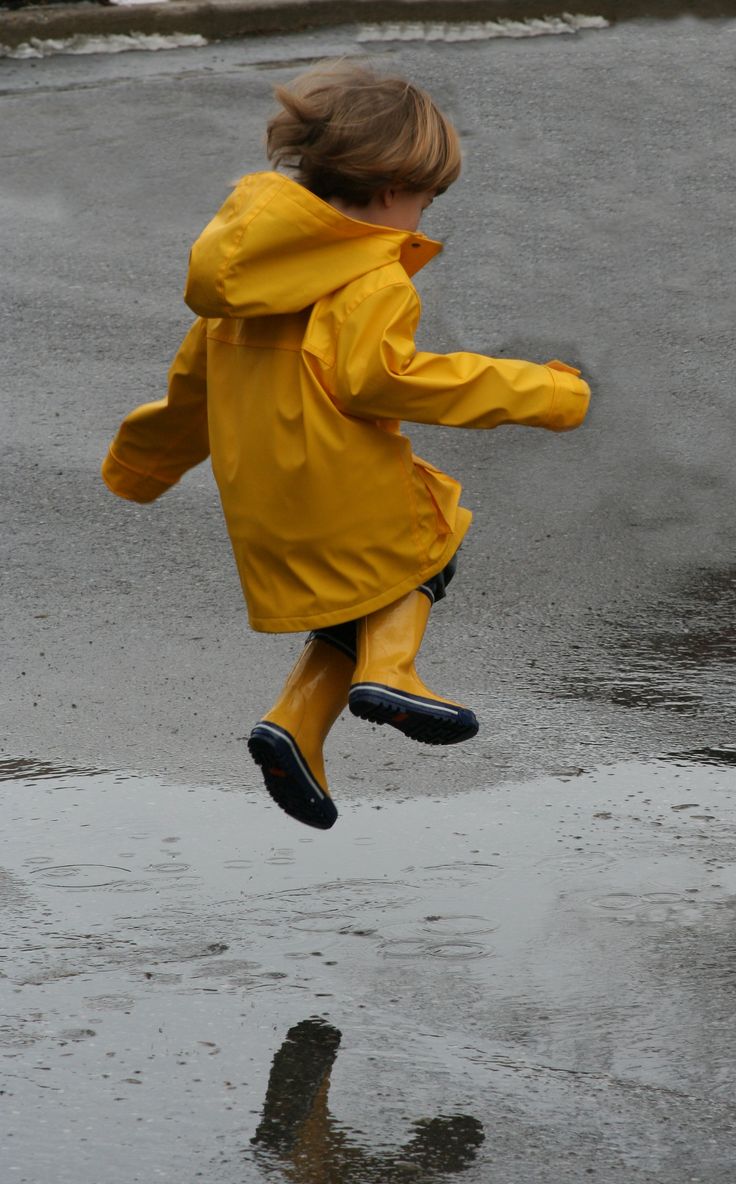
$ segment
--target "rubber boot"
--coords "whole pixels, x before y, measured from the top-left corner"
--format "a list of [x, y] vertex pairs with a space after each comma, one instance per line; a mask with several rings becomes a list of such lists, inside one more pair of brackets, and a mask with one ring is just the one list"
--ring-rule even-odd
[[289, 815], [307, 825], [328, 830], [337, 819], [337, 811], [328, 790], [322, 751], [324, 741], [336, 719], [346, 705], [354, 663], [346, 654], [323, 640], [310, 638], [291, 672], [275, 705], [253, 729], [248, 740], [248, 748], [254, 760], [261, 768], [267, 789], [276, 803]]
[[429, 744], [453, 744], [472, 738], [478, 732], [478, 722], [473, 712], [451, 700], [440, 697], [426, 687], [416, 673], [414, 662], [423, 638], [431, 606], [430, 599], [416, 589], [396, 602], [363, 618], [358, 624], [357, 635], [358, 659], [349, 696], [349, 708], [355, 716], [380, 724], [389, 724], [411, 738]]

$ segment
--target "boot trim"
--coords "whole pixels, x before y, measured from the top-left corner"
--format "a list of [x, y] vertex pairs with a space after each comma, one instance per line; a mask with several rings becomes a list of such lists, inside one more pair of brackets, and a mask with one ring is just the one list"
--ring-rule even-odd
[[457, 718], [464, 709], [439, 700], [397, 690], [384, 684], [365, 682], [352, 685], [349, 695], [349, 702], [352, 710], [353, 703], [363, 701], [369, 692], [373, 692], [383, 698], [388, 699], [400, 709], [404, 704], [412, 707], [425, 706], [431, 709], [434, 713]]
[[297, 743], [288, 731], [273, 723], [262, 721], [253, 728], [248, 741], [248, 747], [252, 757], [261, 769], [268, 792], [279, 807], [292, 817], [308, 825], [321, 829], [330, 829], [338, 817], [336, 807], [314, 777]]
[[454, 705], [438, 700], [398, 691], [391, 687], [377, 683], [363, 682], [354, 684], [349, 693], [349, 707], [352, 713], [360, 718], [379, 724], [389, 724], [410, 738], [424, 743], [442, 745], [461, 742], [476, 735], [479, 729], [478, 721], [472, 711], [459, 705]]

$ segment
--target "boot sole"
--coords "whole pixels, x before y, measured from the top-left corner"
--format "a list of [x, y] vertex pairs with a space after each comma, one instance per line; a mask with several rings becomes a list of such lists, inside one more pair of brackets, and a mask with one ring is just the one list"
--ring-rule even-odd
[[295, 740], [287, 731], [272, 723], [259, 723], [252, 731], [247, 743], [250, 754], [261, 770], [267, 790], [276, 804], [290, 816], [306, 825], [323, 830], [330, 829], [337, 819], [338, 813], [334, 804], [315, 779]]
[[387, 724], [395, 728], [411, 739], [432, 745], [446, 745], [459, 743], [474, 737], [480, 728], [473, 712], [466, 708], [455, 706], [397, 691], [381, 684], [359, 683], [352, 687], [349, 694], [349, 710], [357, 717], [380, 725]]

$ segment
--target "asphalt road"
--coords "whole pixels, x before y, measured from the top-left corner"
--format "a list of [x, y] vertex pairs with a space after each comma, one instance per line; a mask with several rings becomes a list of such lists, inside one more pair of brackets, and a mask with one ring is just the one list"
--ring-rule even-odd
[[[362, 1160], [340, 1144], [335, 1182], [387, 1181], [378, 1117], [388, 1114], [389, 1144], [406, 1141], [402, 1119], [440, 1114], [444, 1081], [465, 1151], [441, 1169], [480, 1181], [731, 1182], [735, 1161], [728, 927], [736, 885], [731, 883], [736, 611], [734, 417], [732, 382], [734, 137], [731, 113], [736, 24], [682, 21], [520, 41], [365, 45], [348, 30], [163, 53], [0, 62], [0, 245], [3, 261], [3, 772], [18, 848], [8, 847], [4, 892], [26, 951], [34, 931], [102, 936], [99, 958], [55, 962], [52, 940], [35, 971], [10, 974], [11, 1051], [25, 1085], [14, 1084], [18, 1113], [44, 1115], [38, 1056], [96, 1056], [157, 1041], [174, 996], [181, 1015], [174, 1040], [230, 1022], [203, 1010], [187, 969], [174, 984], [162, 964], [242, 941], [232, 900], [197, 847], [219, 802], [227, 801], [227, 867], [249, 859], [268, 892], [278, 893], [280, 857], [293, 891], [370, 878], [415, 886], [417, 907], [335, 889], [333, 944], [395, 905], [406, 928], [377, 936], [379, 976], [349, 953], [341, 1003], [330, 1010], [321, 976], [292, 981], [286, 957], [309, 958], [315, 938], [241, 952], [243, 965], [211, 990], [237, 1012], [246, 971], [279, 979], [245, 1008], [259, 1036], [247, 1054], [259, 1065], [243, 1114], [261, 1113], [278, 1169], [296, 1171], [261, 1110], [268, 1068], [288, 1028], [317, 1013], [352, 1047], [370, 1060], [396, 1041], [396, 1060], [372, 1086], [401, 1100], [361, 1115], [354, 1064], [340, 1084], [348, 1127], [368, 1131]], [[189, 246], [239, 174], [264, 165], [260, 140], [273, 88], [313, 58], [364, 52], [430, 86], [464, 133], [464, 178], [431, 209], [424, 228], [447, 249], [421, 276], [423, 347], [569, 360], [582, 368], [595, 393], [587, 425], [569, 437], [509, 428], [488, 434], [413, 429], [416, 451], [461, 478], [476, 518], [450, 598], [437, 609], [421, 659], [426, 682], [476, 708], [483, 730], [474, 744], [434, 754], [345, 718], [330, 737], [327, 766], [343, 820], [320, 847], [265, 804], [243, 738], [276, 693], [300, 640], [250, 634], [211, 476], [203, 466], [151, 508], [116, 501], [97, 477], [107, 441], [128, 409], [163, 392], [167, 365], [190, 319], [181, 297]], [[217, 1169], [193, 1116], [202, 1104], [183, 1069], [170, 1114], [155, 1111], [177, 1050], [150, 1045], [160, 1071], [147, 1101], [104, 1112], [150, 1123], [159, 1177], [259, 1180], [272, 1169], [238, 1157], [225, 1101], [207, 1129], [225, 1148]], [[44, 869], [126, 864], [121, 853], [153, 867], [169, 836], [184, 836], [200, 876], [178, 869], [167, 921], [155, 879], [139, 877], [156, 918], [124, 924], [106, 892], [96, 914], [85, 871], [43, 876]], [[60, 1162], [79, 1184], [148, 1178], [145, 1146], [122, 1138], [106, 1172], [77, 1149]], [[435, 893], [464, 921], [450, 936], [480, 950], [474, 970], [431, 944], [423, 930], [442, 914]], [[28, 1138], [13, 1178], [38, 1184], [61, 1180], [59, 1162]], [[98, 1063], [78, 1062], [79, 1105], [56, 1111], [79, 1134]], [[678, 753], [704, 820], [687, 829], [671, 760]], [[103, 1051], [79, 1053], [101, 1017], [132, 1015]], [[476, 868], [498, 855], [511, 879], [498, 899]], [[298, 1034], [330, 1064], [337, 1038], [318, 1025]], [[267, 898], [255, 922], [277, 936], [284, 903]], [[396, 935], [427, 955], [420, 965], [391, 961]], [[175, 784], [197, 788], [186, 818], [177, 818]], [[489, 930], [506, 921], [504, 939], [476, 939], [475, 913]], [[173, 1160], [159, 1140], [174, 1129], [184, 1143]], [[494, 832], [509, 816], [521, 830], [505, 844]], [[547, 904], [524, 897], [524, 867]], [[541, 952], [561, 968], [546, 980], [536, 960]], [[117, 941], [143, 953], [127, 961], [110, 952]], [[78, 997], [64, 993], [64, 980], [81, 975]], [[693, 891], [701, 893], [702, 912], [686, 909]], [[153, 822], [143, 805], [166, 802]], [[410, 879], [408, 853], [424, 871]]]
[[[731, 370], [734, 153], [729, 101], [736, 26], [681, 22], [523, 41], [395, 47], [385, 61], [431, 85], [464, 131], [465, 177], [430, 211], [425, 230], [446, 242], [446, 253], [419, 277], [425, 308], [421, 342], [436, 349], [469, 348], [541, 359], [558, 355], [582, 366], [596, 394], [585, 428], [568, 437], [506, 428], [491, 434], [418, 429], [411, 434], [418, 451], [461, 478], [476, 519], [451, 598], [438, 611], [422, 657], [427, 681], [478, 708], [483, 736], [460, 766], [469, 783], [725, 741], [730, 720], [726, 676], [733, 658], [734, 428]], [[1, 63], [4, 166], [0, 228], [5, 269], [3, 510], [7, 520], [3, 743], [9, 755], [143, 770], [236, 784], [253, 782], [241, 739], [275, 693], [299, 642], [250, 635], [211, 477], [202, 467], [153, 508], [137, 508], [109, 497], [96, 474], [108, 441], [126, 410], [163, 392], [167, 366], [190, 317], [181, 297], [189, 245], [224, 197], [231, 179], [264, 163], [260, 140], [273, 86], [311, 57], [365, 50], [348, 32], [230, 44], [191, 51]], [[375, 792], [363, 779], [372, 740], [350, 722], [336, 737], [340, 797]], [[400, 751], [402, 782], [411, 792], [416, 755]], [[429, 753], [421, 782], [445, 766]]]

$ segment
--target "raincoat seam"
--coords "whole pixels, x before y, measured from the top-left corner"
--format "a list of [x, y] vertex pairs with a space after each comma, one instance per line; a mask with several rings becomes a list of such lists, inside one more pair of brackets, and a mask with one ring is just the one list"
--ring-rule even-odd
[[[407, 503], [410, 508], [412, 537], [417, 554], [423, 556], [424, 566], [429, 562], [428, 543], [422, 541], [417, 502], [416, 492], [402, 454], [396, 454], [396, 463], [400, 466], [402, 480], [406, 491]], [[393, 280], [365, 294], [348, 307], [336, 333], [335, 359], [330, 367], [334, 369], [339, 351], [340, 336], [347, 321], [368, 299], [392, 288], [409, 291], [419, 305], [419, 298], [413, 285], [407, 277], [407, 281]], [[332, 397], [333, 402], [342, 414], [353, 415], [335, 392]], [[377, 422], [380, 417], [369, 417]]]
[[[393, 288], [410, 291], [421, 309], [418, 295], [411, 281], [407, 279], [407, 281], [394, 280], [361, 296], [355, 303], [349, 306], [338, 326], [335, 336], [335, 352], [334, 357], [329, 364], [330, 370], [335, 368], [339, 351], [341, 334], [349, 318], [370, 298]], [[335, 391], [331, 396], [333, 402], [342, 413], [360, 419], [385, 419], [385, 416], [361, 416], [350, 410]], [[403, 372], [396, 372], [397, 377], [401, 377]]]
[[[319, 349], [311, 344], [312, 316], [306, 328], [302, 346], [302, 352], [314, 356], [329, 369], [334, 369], [337, 360], [341, 332], [347, 320], [370, 297], [394, 287], [402, 289], [409, 288], [419, 301], [416, 290], [410, 280], [406, 279], [393, 279], [367, 292], [355, 296], [352, 302], [345, 307], [340, 315], [336, 316], [337, 323], [332, 342], [333, 348], [331, 353]], [[396, 259], [388, 263], [383, 263], [360, 276], [354, 281], [364, 285], [367, 277], [390, 267], [401, 266]], [[331, 294], [328, 299], [334, 299], [340, 292]], [[318, 323], [321, 318], [318, 314], [316, 318]], [[314, 305], [316, 309], [320, 302]], [[338, 403], [335, 397], [332, 401]]]
[[401, 455], [397, 457], [401, 463], [407, 492], [407, 500], [411, 508], [412, 534], [417, 553], [423, 556], [424, 560], [423, 567], [429, 562], [428, 542], [423, 542], [421, 535], [416, 490], [411, 480], [410, 475]]
[[[171, 437], [167, 445], [159, 450], [158, 457], [158, 464], [176, 454], [182, 442], [188, 442], [191, 436], [191, 431], [187, 428]], [[137, 470], [119, 459], [111, 448], [110, 453], [116, 461], [131, 472], [139, 476], [152, 478], [167, 486], [175, 485], [180, 478], [176, 478], [172, 481], [162, 477], [153, 468], [148, 471]], [[202, 458], [203, 459], [210, 454], [209, 448]]]
[[[214, 287], [223, 302], [226, 302], [225, 289], [225, 277], [232, 264], [234, 257], [238, 254], [241, 243], [246, 231], [270, 201], [274, 190], [286, 179], [273, 174], [274, 179], [261, 196], [260, 200], [256, 200], [252, 209], [246, 215], [238, 215], [241, 223], [239, 229], [234, 238], [231, 250], [224, 260], [216, 277]], [[243, 186], [243, 190], [251, 188], [247, 181]]]
[[547, 367], [552, 378], [552, 392], [550, 404], [548, 412], [548, 421], [552, 422], [554, 410], [558, 399], [559, 385], [554, 371], [551, 367]]
[[[148, 479], [152, 479], [167, 487], [176, 484], [176, 479], [172, 481], [162, 477], [152, 470], [146, 471], [137, 469], [120, 459], [111, 445], [108, 451], [115, 464], [136, 476]], [[173, 449], [167, 449], [166, 454], [167, 456]], [[177, 437], [177, 442], [185, 437], [185, 436]]]
[[[336, 362], [335, 356], [330, 357], [322, 351], [311, 345], [302, 344], [300, 351], [303, 360], [305, 355], [313, 357], [323, 365], [327, 369], [334, 369]], [[335, 402], [334, 397], [331, 401]], [[305, 340], [307, 335], [305, 334]]]
[[233, 341], [231, 338], [208, 332], [207, 339], [238, 348], [265, 350], [272, 352], [286, 352], [298, 354], [302, 354], [303, 346], [299, 346], [293, 347], [281, 344], [275, 345], [272, 343], [262, 344], [254, 340], [250, 340], [246, 342]]
[[370, 291], [355, 298], [354, 302], [347, 306], [343, 317], [338, 327], [337, 334], [338, 340], [347, 319], [370, 298], [388, 290], [392, 288], [407, 289], [413, 294], [419, 305], [419, 298], [414, 286], [408, 278], [405, 280], [392, 280]]

